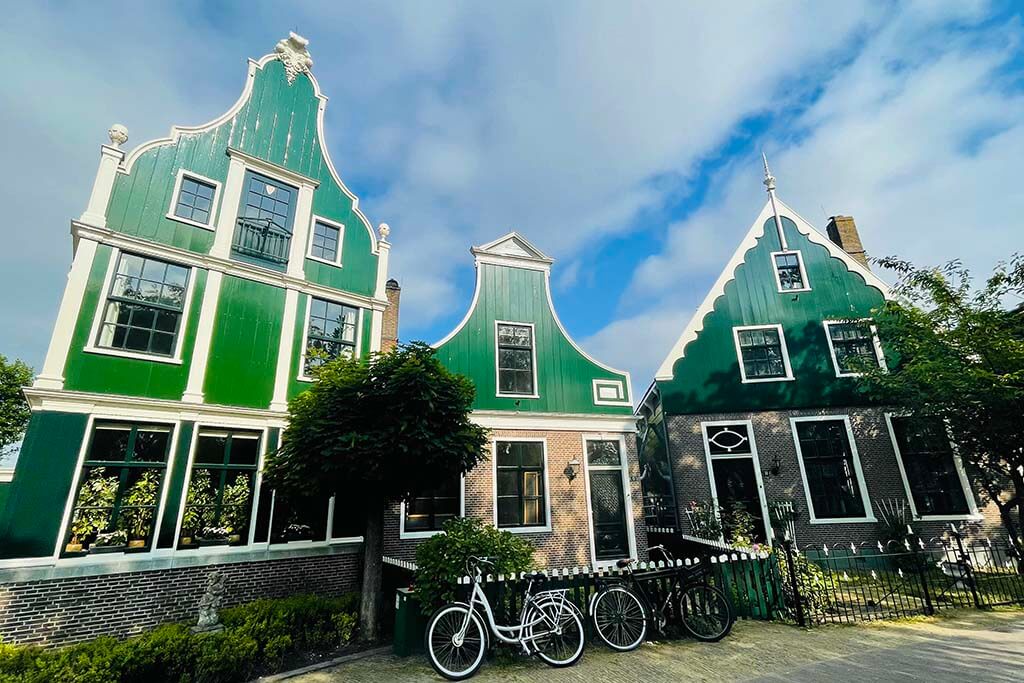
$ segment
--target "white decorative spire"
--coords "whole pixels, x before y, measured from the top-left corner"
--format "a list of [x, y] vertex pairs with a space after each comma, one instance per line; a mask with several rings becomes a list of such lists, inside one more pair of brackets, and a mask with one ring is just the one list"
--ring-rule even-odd
[[108, 130], [108, 136], [113, 147], [118, 148], [128, 140], [128, 130], [123, 124], [113, 124]]
[[284, 66], [288, 82], [292, 84], [299, 73], [305, 73], [309, 74], [313, 61], [308, 51], [309, 40], [293, 32], [289, 32], [289, 37], [278, 42], [275, 48], [276, 57], [281, 60]]
[[378, 232], [381, 240], [387, 243], [390, 233], [390, 226], [386, 223], [380, 223], [378, 227]]
[[764, 168], [764, 178], [763, 183], [766, 187], [770, 200], [780, 244], [782, 250], [787, 251], [788, 247], [777, 206], [775, 194], [776, 184], [776, 179], [771, 173], [765, 153], [762, 150], [762, 156]]

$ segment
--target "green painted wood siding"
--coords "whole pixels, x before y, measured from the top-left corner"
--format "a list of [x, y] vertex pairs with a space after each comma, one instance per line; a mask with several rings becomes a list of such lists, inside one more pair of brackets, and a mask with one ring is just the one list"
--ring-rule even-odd
[[[594, 405], [592, 380], [597, 379], [621, 380], [626, 391], [626, 375], [604, 369], [582, 355], [560, 331], [548, 302], [546, 275], [541, 271], [479, 263], [479, 291], [475, 307], [465, 325], [451, 338], [438, 348], [438, 357], [451, 370], [468, 376], [474, 381], [477, 392], [474, 408], [478, 410], [507, 410], [511, 411], [578, 414], [631, 414], [631, 407]], [[517, 397], [496, 397], [496, 356], [495, 323], [499, 321], [530, 323], [535, 325], [536, 368], [539, 399], [519, 398], [520, 406], [515, 405]]]
[[214, 232], [167, 218], [178, 172], [183, 168], [224, 184], [229, 162], [228, 148], [235, 149], [319, 181], [313, 197], [313, 213], [345, 225], [342, 247], [342, 268], [306, 261], [307, 279], [330, 287], [367, 295], [373, 295], [376, 281], [377, 257], [372, 251], [372, 237], [354, 210], [353, 202], [333, 179], [323, 153], [317, 127], [317, 115], [320, 104], [310, 79], [302, 73], [289, 86], [282, 64], [275, 59], [256, 71], [250, 95], [235, 114], [217, 126], [200, 132], [183, 134], [173, 143], [154, 146], [141, 154], [129, 172], [117, 174], [107, 213], [107, 226], [116, 231], [199, 253], [208, 253], [213, 243]]
[[114, 250], [107, 245], [100, 245], [97, 250], [82, 302], [65, 367], [65, 389], [79, 391], [116, 394], [177, 400], [181, 398], [187, 382], [207, 274], [206, 270], [192, 269], [192, 275], [195, 279], [194, 291], [183, 334], [182, 363], [176, 364], [91, 353], [84, 350], [89, 343], [94, 319], [105, 300], [104, 281]]
[[[763, 234], [746, 254], [705, 320], [699, 335], [685, 347], [684, 356], [674, 363], [672, 380], [658, 382], [665, 411], [671, 414], [687, 414], [860, 405], [866, 402], [856, 389], [855, 378], [836, 378], [822, 321], [865, 316], [885, 302], [882, 293], [828, 252], [826, 248], [807, 239], [788, 218], [782, 218], [789, 249], [801, 251], [812, 292], [778, 292], [770, 253], [781, 250], [773, 219], [766, 221]], [[732, 328], [737, 325], [782, 324], [795, 381], [742, 384]]]
[[44, 557], [52, 555], [60, 530], [65, 502], [68, 498], [89, 416], [84, 414], [52, 412], [33, 412], [20, 454], [14, 479], [11, 483], [7, 504], [0, 518], [0, 558]]
[[263, 408], [268, 408], [273, 394], [284, 307], [285, 289], [226, 275], [222, 281], [211, 344], [204, 388], [204, 403]]

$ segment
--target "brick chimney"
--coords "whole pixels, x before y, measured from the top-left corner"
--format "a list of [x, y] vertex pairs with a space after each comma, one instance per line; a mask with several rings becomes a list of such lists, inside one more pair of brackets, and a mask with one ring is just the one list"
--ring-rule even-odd
[[382, 335], [382, 351], [389, 351], [397, 345], [398, 341], [399, 312], [401, 288], [398, 282], [394, 279], [389, 279], [386, 284], [386, 294], [388, 305], [383, 314]]
[[832, 216], [827, 226], [827, 235], [832, 241], [864, 266], [870, 268], [853, 216]]

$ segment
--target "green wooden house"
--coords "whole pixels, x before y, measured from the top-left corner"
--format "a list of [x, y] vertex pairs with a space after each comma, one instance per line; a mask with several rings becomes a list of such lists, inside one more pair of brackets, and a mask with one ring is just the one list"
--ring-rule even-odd
[[366, 355], [380, 349], [387, 306], [388, 227], [375, 231], [336, 171], [323, 140], [326, 99], [313, 76], [306, 40], [293, 34], [262, 59], [249, 61], [242, 94], [230, 109], [206, 125], [173, 128], [168, 136], [125, 151], [126, 128], [112, 126], [86, 210], [71, 222], [73, 260], [42, 371], [26, 393], [33, 413], [12, 480], [3, 484], [6, 503], [0, 511], [0, 570], [36, 566], [51, 579], [73, 574], [161, 569], [301, 557], [334, 557], [338, 566], [353, 567], [361, 533], [339, 501], [325, 500], [289, 507], [260, 483], [264, 456], [276, 447], [286, 417], [287, 400], [310, 385], [310, 368], [337, 354]]
[[963, 467], [940, 426], [907, 417], [891, 407], [872, 405], [856, 386], [858, 362], [887, 364], [876, 330], [864, 320], [891, 295], [889, 287], [871, 271], [852, 217], [834, 216], [823, 233], [775, 196], [775, 181], [765, 165], [768, 200], [706, 297], [664, 359], [640, 406], [647, 525], [666, 533], [700, 534], [702, 506], [718, 511], [728, 537], [736, 515], [753, 518], [753, 540], [766, 541], [773, 537], [773, 527], [789, 526], [800, 544], [835, 542], [872, 542], [879, 538], [878, 511], [881, 504], [904, 505], [925, 528], [938, 532], [944, 522], [983, 523]]
[[491, 430], [491, 457], [460, 480], [395, 508], [386, 523], [386, 553], [400, 559], [412, 559], [417, 541], [438, 532], [445, 521], [455, 516], [471, 515], [530, 539], [537, 548], [537, 560], [550, 567], [594, 566], [645, 552], [630, 375], [600, 363], [578, 347], [560, 322], [552, 302], [550, 284], [552, 260], [515, 231], [471, 251], [476, 262], [476, 288], [467, 315], [453, 331], [435, 345], [439, 358], [452, 370], [470, 377], [477, 388], [472, 419]]

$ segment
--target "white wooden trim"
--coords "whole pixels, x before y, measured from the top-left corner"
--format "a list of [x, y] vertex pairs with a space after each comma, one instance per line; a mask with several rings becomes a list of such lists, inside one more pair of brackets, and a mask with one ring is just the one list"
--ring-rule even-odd
[[296, 200], [291, 239], [289, 246], [289, 259], [285, 271], [293, 278], [305, 280], [305, 264], [306, 248], [312, 226], [312, 211], [314, 188], [307, 184], [303, 184], [299, 187]]
[[[552, 531], [551, 497], [551, 491], [549, 483], [549, 469], [547, 439], [543, 437], [504, 436], [491, 438], [492, 454], [492, 495], [493, 523], [496, 528], [514, 533], [544, 533]], [[497, 442], [541, 442], [543, 451], [544, 489], [544, 498], [546, 521], [545, 526], [517, 527], [500, 527], [498, 521], [497, 464]]]
[[[807, 292], [812, 290], [802, 256], [801, 250], [787, 249], [784, 250], [776, 251], [770, 253], [771, 264], [774, 274], [778, 292], [783, 294]], [[804, 285], [804, 287], [799, 289], [783, 289], [775, 256], [795, 254], [798, 260], [798, 265]]]
[[124, 152], [120, 148], [105, 144], [101, 148], [100, 161], [86, 208], [79, 220], [102, 227], [106, 225], [106, 213], [119, 167], [124, 159]]
[[[314, 214], [311, 218], [310, 228], [308, 234], [308, 245], [306, 253], [306, 258], [339, 268], [342, 268], [342, 256], [345, 226], [341, 223]], [[338, 230], [338, 235], [336, 259], [332, 261], [312, 254], [312, 250], [315, 233], [315, 228], [317, 223], [321, 223], [327, 226]]]
[[[712, 500], [715, 513], [721, 523], [715, 476], [713, 465], [713, 460], [738, 459], [751, 458], [763, 519], [763, 525], [766, 538], [769, 543], [773, 543], [774, 533], [766, 500], [766, 495], [752, 421], [748, 419], [742, 420], [727, 420], [701, 421], [701, 430]], [[713, 455], [710, 450], [710, 444], [708, 436], [708, 427], [739, 425], [746, 426], [748, 436], [749, 452], [724, 455]]]
[[[534, 322], [518, 322], [499, 320], [494, 320], [494, 329], [495, 387], [495, 395], [499, 398], [534, 399], [540, 398], [539, 391], [539, 372], [537, 366], [537, 341]], [[530, 328], [531, 336], [531, 342], [533, 385], [533, 394], [502, 393], [500, 387], [499, 350], [499, 340], [498, 331], [499, 325], [525, 326]]]
[[[589, 541], [592, 566], [599, 567], [613, 566], [620, 558], [599, 561], [596, 557], [596, 543], [590, 483], [590, 469], [600, 471], [620, 471], [623, 501], [626, 513], [624, 522], [627, 528], [628, 557], [634, 560], [638, 559], [636, 546], [632, 499], [629, 475], [629, 463], [626, 448], [625, 436], [621, 434], [592, 434], [581, 434], [582, 450], [581, 457], [585, 487], [584, 494], [586, 499], [589, 535]], [[587, 451], [587, 441], [615, 441], [619, 443], [620, 462], [618, 466], [590, 466]]]
[[[165, 218], [215, 232], [217, 228], [217, 217], [222, 186], [220, 182], [181, 167], [177, 174], [170, 204]], [[210, 220], [205, 224], [191, 219], [178, 216], [175, 213], [183, 180], [186, 176], [198, 182], [212, 185], [214, 190], [209, 213]]]
[[220, 271], [210, 270], [207, 274], [207, 278], [203, 294], [186, 387], [181, 398], [182, 402], [203, 403], [205, 379], [209, 357], [223, 276]]
[[[732, 328], [735, 347], [741, 378], [743, 384], [787, 381], [791, 381], [795, 379], [793, 375], [783, 328], [781, 324], [765, 324], [757, 325], [736, 326]], [[786, 375], [782, 377], [761, 378], [747, 379], [739, 337], [739, 331], [774, 329], [779, 333], [780, 344]]]
[[[673, 378], [673, 366], [676, 360], [684, 356], [686, 346], [697, 337], [703, 327], [706, 316], [714, 310], [715, 301], [724, 294], [725, 286], [734, 278], [737, 267], [744, 263], [747, 252], [757, 245], [757, 241], [764, 233], [764, 224], [775, 215], [769, 199], [711, 288], [656, 372], [655, 380], [669, 380]], [[890, 287], [869, 269], [848, 254], [784, 203], [775, 198], [781, 215], [792, 220], [797, 227], [797, 231], [814, 243], [824, 247], [832, 257], [842, 262], [850, 272], [860, 275], [867, 285], [874, 287], [887, 299], [893, 298]]]
[[62, 389], [64, 380], [63, 376], [81, 306], [98, 248], [98, 241], [86, 238], [79, 238], [72, 262], [41, 372], [35, 379], [34, 386], [47, 389]]
[[[592, 379], [592, 386], [593, 400], [595, 405], [632, 407], [632, 403], [628, 399], [625, 386], [623, 381], [618, 379]], [[622, 398], [618, 400], [606, 399], [600, 398], [601, 385], [614, 386]]]
[[299, 295], [297, 290], [288, 287], [285, 291], [285, 300], [283, 320], [275, 372], [274, 392], [270, 406], [272, 410], [287, 410], [288, 391], [290, 382], [290, 367], [292, 360], [294, 348], [295, 328]]
[[[308, 347], [308, 335], [313, 296], [307, 294], [306, 310], [303, 328], [302, 342], [298, 373], [296, 379], [303, 382], [315, 382], [315, 378], [305, 374], [306, 351]], [[354, 357], [360, 358], [362, 354], [363, 340], [364, 308], [355, 306], [324, 297], [314, 297], [332, 303], [344, 305], [357, 310], [357, 315], [355, 337]]]
[[[877, 522], [875, 518], [861, 464], [858, 451], [849, 416], [845, 415], [829, 415], [790, 417], [790, 424], [806, 499], [810, 524], [831, 524]], [[842, 420], [845, 426], [850, 448], [859, 492], [865, 512], [865, 516], [854, 518], [818, 518], [815, 513], [804, 464], [803, 456], [796, 427], [797, 423], [816, 421], [838, 421]]]
[[463, 318], [456, 327], [440, 340], [432, 344], [433, 349], [439, 348], [450, 340], [460, 331], [464, 328], [472, 316], [478, 303], [482, 284], [482, 276], [481, 269], [478, 264], [476, 268], [476, 281], [472, 300]]
[[[399, 540], [421, 539], [430, 537], [443, 532], [440, 529], [408, 532], [405, 529], [406, 507], [406, 501], [400, 502], [399, 517]], [[460, 497], [460, 517], [465, 517], [465, 476], [463, 473], [460, 477], [459, 495]]]
[[[869, 322], [870, 319], [862, 318], [851, 320], [824, 320], [822, 324], [826, 338], [836, 378], [847, 377], [857, 377], [863, 374], [859, 372], [845, 372], [841, 371], [829, 329], [829, 325], [865, 322]], [[882, 369], [887, 369], [886, 363], [877, 330], [877, 326], [873, 324], [869, 324], [869, 329], [872, 339], [872, 343], [876, 361]]]
[[488, 429], [534, 431], [598, 431], [636, 433], [636, 418], [631, 415], [606, 415], [568, 414], [501, 411], [497, 410], [491, 411], [478, 410], [471, 413], [471, 419], [477, 424]]
[[[113, 356], [178, 365], [182, 364], [182, 352], [193, 301], [196, 280], [198, 272], [197, 268], [169, 261], [173, 265], [188, 268], [188, 279], [181, 317], [176, 335], [173, 356], [164, 356], [97, 345], [98, 337], [109, 298], [111, 286], [120, 258], [125, 252], [113, 247], [110, 257], [101, 292], [90, 328], [90, 334], [82, 351], [88, 353]], [[130, 256], [136, 254], [128, 252]]]
[[890, 412], [886, 412], [884, 416], [894, 453], [911, 511], [915, 520], [928, 521], [950, 521], [979, 520], [983, 518], [978, 509], [976, 501], [960, 456], [956, 451], [952, 441], [950, 441], [951, 453], [953, 460], [968, 508], [968, 514], [922, 515], [918, 512], [900, 448], [894, 431], [893, 417], [907, 417]]

